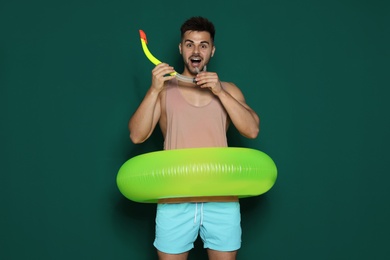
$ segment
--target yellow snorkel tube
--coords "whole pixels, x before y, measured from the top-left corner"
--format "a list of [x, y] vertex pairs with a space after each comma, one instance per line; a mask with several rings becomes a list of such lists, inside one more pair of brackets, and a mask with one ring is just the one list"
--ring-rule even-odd
[[[155, 57], [153, 55], [149, 50], [147, 44], [147, 38], [145, 33], [143, 30], [139, 30], [141, 43], [144, 53], [149, 60], [155, 65], [157, 65], [161, 63], [162, 62]], [[195, 83], [195, 78], [184, 76], [180, 74], [175, 71], [169, 75], [175, 75], [178, 80], [193, 83]], [[206, 66], [205, 65], [204, 70], [206, 69]]]

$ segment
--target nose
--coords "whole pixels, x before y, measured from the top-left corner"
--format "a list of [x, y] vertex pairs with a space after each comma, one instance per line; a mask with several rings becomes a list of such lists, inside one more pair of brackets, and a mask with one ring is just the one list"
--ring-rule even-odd
[[195, 54], [199, 54], [199, 47], [195, 46], [194, 48], [194, 52]]

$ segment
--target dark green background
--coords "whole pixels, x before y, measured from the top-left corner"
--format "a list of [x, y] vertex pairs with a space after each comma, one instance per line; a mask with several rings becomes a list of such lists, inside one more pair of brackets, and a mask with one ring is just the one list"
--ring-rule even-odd
[[[127, 123], [149, 86], [152, 64], [145, 58], [140, 45], [138, 29], [144, 29], [148, 36], [150, 50], [156, 57], [175, 66], [178, 71], [182, 70], [177, 47], [181, 22], [193, 15], [202, 15], [211, 19], [217, 27], [216, 41], [217, 51], [209, 67], [209, 71], [217, 71], [222, 80], [235, 82], [242, 90], [248, 102], [261, 116], [261, 132], [256, 140], [241, 138], [234, 129], [229, 130], [230, 145], [256, 148], [269, 154], [277, 164], [279, 176], [276, 184], [267, 194], [242, 200], [243, 245], [238, 259], [274, 260], [387, 259], [390, 254], [389, 123], [389, 82], [390, 10], [388, 1], [329, 0], [309, 1], [276, 0], [272, 1], [132, 1], [128, 0], [86, 1], [15, 0], [0, 2], [0, 70], [1, 170], [0, 259], [59, 259], [156, 259], [153, 246], [155, 205], [135, 203], [125, 199], [117, 189], [115, 179], [119, 167], [132, 156], [162, 148], [161, 134], [157, 132], [143, 145], [133, 145], [128, 138]], [[189, 259], [206, 259], [199, 242]]]

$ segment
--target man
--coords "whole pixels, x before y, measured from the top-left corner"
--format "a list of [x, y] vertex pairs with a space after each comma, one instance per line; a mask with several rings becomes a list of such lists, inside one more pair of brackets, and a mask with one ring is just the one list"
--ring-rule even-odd
[[[248, 138], [256, 138], [259, 131], [259, 116], [246, 104], [243, 94], [235, 84], [226, 82], [221, 82], [217, 73], [204, 70], [215, 52], [214, 38], [215, 32], [214, 25], [208, 20], [202, 17], [191, 17], [181, 27], [181, 41], [179, 45], [179, 51], [183, 58], [184, 64], [184, 72], [180, 75], [194, 78], [194, 82], [176, 80], [175, 75], [169, 75], [175, 71], [173, 67], [165, 63], [158, 64], [152, 71], [152, 83], [143, 100], [129, 121], [130, 138], [135, 143], [141, 143], [148, 139], [158, 123], [164, 138], [164, 149], [175, 149], [205, 147], [227, 147], [226, 131], [231, 122], [242, 135]], [[202, 239], [210, 260], [234, 260], [241, 245], [240, 207], [237, 197], [203, 197], [160, 200], [157, 206], [155, 246], [160, 259], [186, 259], [199, 233]]]

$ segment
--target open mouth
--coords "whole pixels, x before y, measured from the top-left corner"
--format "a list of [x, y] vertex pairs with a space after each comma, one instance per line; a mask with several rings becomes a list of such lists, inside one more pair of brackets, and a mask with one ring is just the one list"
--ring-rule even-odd
[[199, 67], [201, 63], [201, 58], [199, 57], [194, 57], [190, 58], [191, 65], [194, 67]]

